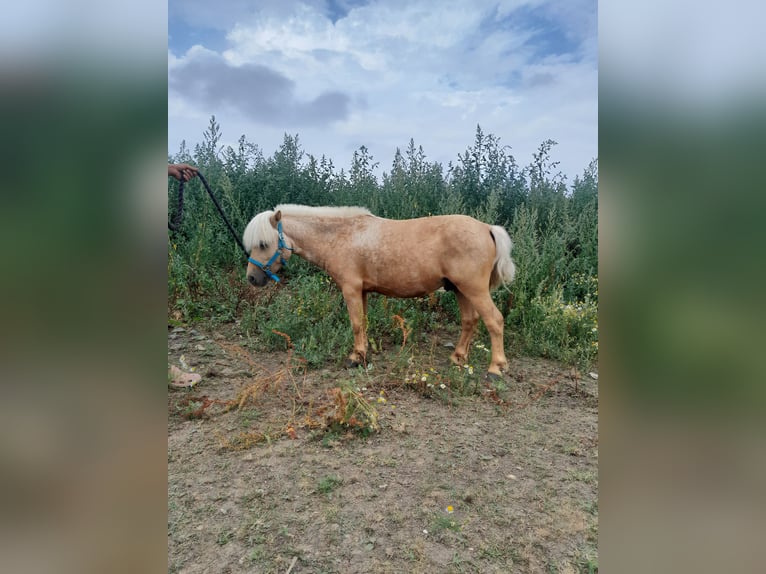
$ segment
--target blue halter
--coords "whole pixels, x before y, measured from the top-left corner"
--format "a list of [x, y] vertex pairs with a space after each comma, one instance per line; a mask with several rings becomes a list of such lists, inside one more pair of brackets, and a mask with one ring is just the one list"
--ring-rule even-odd
[[262, 270], [269, 278], [278, 283], [281, 280], [271, 270], [271, 265], [276, 261], [279, 256], [280, 265], [285, 266], [287, 262], [282, 255], [282, 250], [286, 249], [293, 252], [293, 248], [287, 246], [285, 242], [282, 227], [282, 223], [280, 220], [277, 225], [278, 237], [278, 248], [265, 265], [248, 256], [248, 261]]

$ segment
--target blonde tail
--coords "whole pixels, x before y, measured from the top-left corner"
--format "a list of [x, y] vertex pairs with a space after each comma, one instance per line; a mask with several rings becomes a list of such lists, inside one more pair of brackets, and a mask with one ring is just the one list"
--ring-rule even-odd
[[495, 225], [490, 227], [490, 231], [494, 239], [496, 248], [496, 254], [493, 269], [490, 278], [490, 289], [494, 289], [501, 284], [510, 283], [514, 278], [516, 269], [511, 257], [511, 253], [513, 245], [510, 237], [505, 229], [500, 226]]

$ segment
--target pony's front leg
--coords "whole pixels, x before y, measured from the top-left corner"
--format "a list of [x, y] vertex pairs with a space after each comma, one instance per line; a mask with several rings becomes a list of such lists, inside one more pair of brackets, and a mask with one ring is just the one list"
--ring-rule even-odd
[[366, 294], [359, 289], [351, 288], [342, 288], [343, 296], [347, 307], [354, 336], [354, 348], [347, 361], [348, 367], [355, 367], [365, 363], [367, 348], [366, 323]]

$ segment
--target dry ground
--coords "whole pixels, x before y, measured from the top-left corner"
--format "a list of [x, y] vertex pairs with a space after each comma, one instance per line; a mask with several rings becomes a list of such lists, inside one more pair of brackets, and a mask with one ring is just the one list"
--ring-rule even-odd
[[[428, 397], [403, 383], [406, 368], [446, 370], [449, 352], [436, 337], [432, 355], [415, 358], [408, 368], [394, 349], [374, 356], [369, 373], [333, 367], [306, 371], [288, 352], [258, 353], [232, 333], [196, 331], [187, 327], [169, 330], [169, 365], [183, 361], [204, 376], [193, 390], [168, 390], [168, 571], [182, 573], [291, 573], [597, 572], [598, 389], [589, 377], [575, 381], [569, 370], [543, 359], [512, 358], [501, 405], [485, 393], [450, 400]], [[373, 401], [379, 413], [380, 431], [367, 437], [322, 430], [309, 415], [329, 400], [328, 390], [349, 381]], [[241, 398], [256, 385], [258, 390], [242, 402], [242, 409], [223, 402]], [[202, 404], [201, 418], [188, 418]], [[382, 393], [387, 402], [374, 402]]]

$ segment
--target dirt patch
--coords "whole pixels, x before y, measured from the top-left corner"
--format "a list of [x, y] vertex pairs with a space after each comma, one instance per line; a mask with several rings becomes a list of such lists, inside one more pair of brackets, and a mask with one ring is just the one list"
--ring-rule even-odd
[[[365, 372], [332, 367], [307, 372], [289, 352], [257, 353], [236, 334], [177, 328], [168, 332], [169, 364], [184, 365], [202, 375], [202, 380], [191, 390], [168, 390], [168, 571], [181, 573], [246, 572], [291, 573], [512, 572], [597, 572], [597, 383], [589, 378], [574, 380], [569, 370], [546, 360], [512, 357], [510, 374], [494, 394], [477, 373], [476, 395], [466, 397], [426, 396], [404, 380], [411, 372], [432, 372], [434, 380], [449, 367], [445, 361], [450, 352], [435, 341], [428, 355], [407, 357], [390, 350], [372, 358], [373, 368]], [[380, 430], [365, 437], [358, 432], [322, 429], [319, 416], [340, 383], [359, 390], [377, 410]]]

